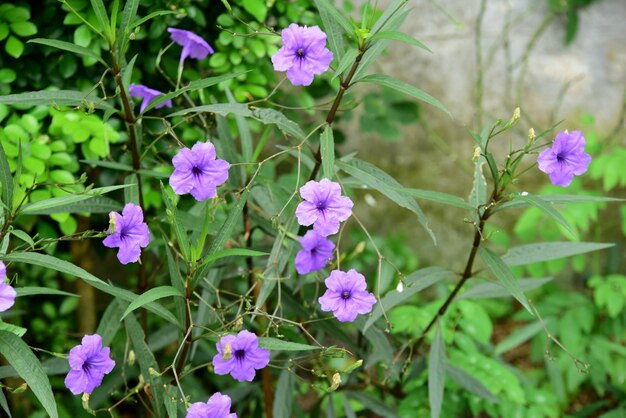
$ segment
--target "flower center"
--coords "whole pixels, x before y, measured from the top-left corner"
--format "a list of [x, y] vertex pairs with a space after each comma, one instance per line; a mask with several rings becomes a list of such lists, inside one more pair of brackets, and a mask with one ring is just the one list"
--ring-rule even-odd
[[303, 58], [305, 56], [304, 51], [302, 48], [299, 48], [296, 53], [298, 57]]
[[348, 291], [343, 291], [341, 295], [341, 297], [345, 300], [349, 299], [350, 295], [350, 292]]
[[245, 357], [245, 350], [241, 349], [239, 349], [235, 351], [234, 354], [235, 359], [240, 361], [244, 359]]
[[320, 202], [319, 201], [316, 205], [316, 208], [321, 211], [323, 211], [327, 209], [326, 202], [322, 202], [324, 201]]
[[201, 169], [199, 167], [195, 166], [193, 166], [191, 170], [193, 175], [195, 176], [199, 176], [203, 173]]
[[557, 162], [561, 163], [565, 161], [566, 159], [563, 155], [559, 154], [556, 155]]

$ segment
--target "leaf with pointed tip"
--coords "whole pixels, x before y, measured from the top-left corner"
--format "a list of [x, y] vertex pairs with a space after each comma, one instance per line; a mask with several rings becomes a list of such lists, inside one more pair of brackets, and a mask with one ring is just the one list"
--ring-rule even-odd
[[496, 277], [515, 299], [517, 299], [530, 313], [535, 315], [529, 305], [528, 301], [521, 288], [519, 283], [503, 260], [492, 251], [483, 247], [479, 249], [479, 255], [483, 261]]

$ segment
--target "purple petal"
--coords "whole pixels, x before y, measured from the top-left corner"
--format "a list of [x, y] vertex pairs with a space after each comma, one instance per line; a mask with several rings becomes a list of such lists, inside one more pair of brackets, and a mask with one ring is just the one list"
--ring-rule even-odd
[[0, 312], [3, 312], [9, 309], [14, 305], [16, 296], [16, 292], [14, 288], [8, 284], [2, 281], [0, 284]]
[[80, 370], [71, 370], [66, 377], [64, 382], [66, 387], [75, 395], [85, 392], [88, 385], [88, 378], [81, 368]]
[[0, 262], [0, 281], [3, 281], [6, 277], [6, 268], [5, 264], [1, 261]]
[[298, 220], [299, 225], [308, 226], [316, 222], [318, 218], [319, 212], [316, 206], [312, 203], [307, 201], [303, 201], [297, 206], [295, 214]]
[[120, 242], [119, 249], [117, 255], [118, 260], [123, 264], [127, 264], [133, 262], [137, 262], [139, 259], [141, 254], [141, 250], [139, 245], [136, 241], [122, 238]]

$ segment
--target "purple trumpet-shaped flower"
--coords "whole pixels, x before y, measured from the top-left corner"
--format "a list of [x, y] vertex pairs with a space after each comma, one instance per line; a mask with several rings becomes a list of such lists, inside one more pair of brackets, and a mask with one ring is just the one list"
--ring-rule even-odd
[[149, 230], [147, 225], [144, 221], [142, 208], [132, 203], [127, 203], [123, 209], [122, 215], [116, 212], [109, 212], [110, 224], [109, 235], [104, 239], [103, 244], [107, 247], [111, 248], [120, 247], [117, 256], [122, 265], [138, 261], [141, 254], [141, 247], [146, 247], [149, 243]]
[[335, 248], [335, 244], [314, 230], [309, 230], [303, 237], [299, 239], [302, 249], [296, 255], [295, 260], [295, 264], [297, 272], [302, 275], [323, 269], [333, 257], [333, 252]]
[[332, 271], [330, 275], [325, 281], [327, 288], [326, 292], [318, 300], [323, 311], [327, 312], [332, 311], [335, 317], [341, 322], [351, 322], [355, 320], [358, 314], [365, 314], [371, 312], [373, 305], [377, 302], [373, 294], [367, 291], [367, 285], [364, 276], [352, 269], [347, 272], [336, 270]]
[[110, 358], [110, 347], [102, 347], [102, 337], [97, 334], [92, 335], [85, 335], [80, 344], [71, 349], [69, 355], [69, 364], [71, 369], [65, 380], [65, 386], [74, 394], [86, 393], [91, 394], [93, 390], [101, 384], [105, 374], [110, 373], [115, 366], [115, 361]]
[[13, 306], [15, 302], [16, 292], [14, 288], [5, 282], [6, 274], [6, 267], [4, 263], [0, 261], [0, 312], [3, 312], [9, 309]]
[[549, 148], [541, 152], [537, 159], [539, 169], [548, 174], [551, 181], [554, 185], [565, 187], [569, 186], [575, 175], [580, 175], [586, 172], [591, 160], [591, 156], [584, 152], [585, 140], [580, 130], [569, 133], [565, 131], [557, 134], [551, 148]]
[[347, 220], [351, 216], [353, 204], [350, 198], [341, 195], [341, 188], [338, 183], [333, 182], [327, 179], [322, 179], [320, 182], [312, 181], [307, 182], [300, 190], [301, 197], [305, 200], [300, 203], [296, 209], [296, 214], [299, 224], [305, 226], [314, 225], [314, 230], [323, 236], [333, 235], [339, 231], [340, 222]]
[[229, 374], [235, 379], [239, 381], [251, 381], [255, 378], [256, 370], [266, 367], [269, 362], [270, 356], [269, 350], [258, 347], [258, 337], [254, 334], [246, 330], [242, 330], [236, 336], [232, 335], [227, 335], [221, 338], [216, 345], [218, 353], [214, 357], [212, 363], [216, 374], [222, 375]]
[[201, 37], [190, 31], [170, 27], [167, 30], [170, 34], [172, 41], [182, 46], [180, 61], [181, 66], [187, 57], [189, 57], [200, 60], [206, 58], [209, 54], [213, 54], [214, 51], [210, 45], [203, 39]]
[[296, 86], [300, 85], [307, 86], [311, 84], [315, 75], [323, 74], [328, 69], [330, 64], [333, 59], [333, 55], [331, 51], [326, 48], [327, 35], [317, 26], [307, 27], [302, 27], [293, 23], [281, 33], [283, 45], [271, 58], [275, 71], [286, 71], [287, 78]]
[[228, 179], [228, 172], [230, 165], [226, 160], [216, 159], [216, 153], [215, 148], [211, 142], [197, 142], [191, 149], [187, 148], [181, 149], [174, 157], [172, 161], [175, 169], [169, 179], [169, 183], [176, 194], [182, 194], [191, 193], [196, 200], [200, 201], [215, 197], [217, 193], [216, 188]]
[[[143, 85], [131, 84], [129, 87], [129, 93], [131, 97], [143, 99], [140, 108], [140, 113], [143, 113], [146, 108], [154, 99], [163, 94], [163, 93], [157, 90], [149, 88]], [[155, 106], [156, 110], [165, 106], [172, 108], [172, 102], [170, 99]]]
[[218, 393], [213, 394], [206, 403], [198, 402], [192, 404], [189, 408], [187, 412], [186, 418], [237, 418], [237, 413], [230, 413], [231, 404], [231, 400], [229, 396], [223, 395], [219, 392]]

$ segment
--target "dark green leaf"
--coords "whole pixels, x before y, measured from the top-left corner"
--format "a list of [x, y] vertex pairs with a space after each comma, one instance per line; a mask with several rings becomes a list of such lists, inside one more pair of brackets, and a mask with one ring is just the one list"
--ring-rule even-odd
[[481, 397], [492, 403], [498, 403], [498, 400], [484, 384], [479, 380], [466, 372], [462, 369], [454, 366], [448, 363], [446, 366], [446, 375], [462, 388]]
[[[492, 298], [509, 297], [511, 296], [510, 292], [499, 282], [488, 282], [479, 284], [471, 288], [455, 298], [455, 300], [468, 299], [477, 299]], [[552, 278], [545, 278], [541, 279], [522, 279], [518, 280], [519, 286], [523, 292], [535, 289], [553, 280]]]
[[97, 54], [91, 49], [68, 42], [53, 39], [37, 38], [27, 41], [30, 43], [35, 43], [44, 45], [67, 51], [81, 55], [89, 57], [98, 61], [104, 65], [107, 65], [105, 61]]
[[394, 40], [406, 43], [426, 50], [432, 53], [432, 51], [425, 45], [421, 42], [414, 38], [406, 34], [399, 32], [380, 32], [369, 38], [370, 42], [380, 39]]
[[144, 293], [138, 296], [126, 309], [122, 316], [121, 321], [129, 314], [135, 310], [151, 302], [167, 297], [184, 297], [184, 295], [177, 289], [171, 286], [160, 286], [148, 290]]
[[344, 56], [344, 43], [342, 26], [337, 22], [330, 11], [325, 8], [330, 5], [322, 0], [314, 0], [314, 2], [319, 11], [320, 17], [323, 23], [324, 31], [328, 37], [329, 47], [334, 55], [334, 59], [339, 60]]
[[8, 363], [15, 369], [18, 374], [28, 385], [42, 405], [50, 418], [58, 418], [58, 414], [56, 404], [49, 380], [39, 361], [25, 342], [14, 334], [8, 331], [0, 330], [0, 352], [5, 358]]
[[[625, 199], [610, 197], [583, 195], [538, 195], [543, 201], [554, 204], [573, 204], [580, 203], [623, 202]], [[520, 199], [523, 195], [519, 194], [511, 197], [513, 199], [498, 205], [494, 210], [494, 212], [510, 209], [525, 208], [533, 205], [526, 200]]]
[[348, 35], [353, 35], [354, 29], [352, 25], [346, 17], [338, 11], [330, 1], [326, 0], [314, 0], [315, 3], [321, 14], [322, 11], [328, 14], [337, 24], [341, 26]]
[[[249, 125], [242, 115], [235, 114], [235, 120], [241, 143], [241, 150], [243, 161], [247, 162], [251, 161], [253, 144], [252, 143], [252, 138]], [[226, 87], [225, 91], [228, 99], [231, 104], [237, 105], [236, 101], [230, 90]], [[255, 0], [260, 2], [263, 0]], [[265, 20], [263, 19], [259, 19], [260, 21]], [[247, 111], [247, 105], [245, 105]]]
[[466, 209], [473, 209], [472, 205], [466, 202], [460, 197], [445, 193], [419, 189], [415, 189], [402, 187], [394, 189], [399, 193], [419, 199], [429, 200], [434, 202]]
[[273, 351], [305, 351], [318, 350], [322, 348], [320, 347], [311, 345], [292, 342], [269, 337], [259, 337], [259, 346], [267, 349]]
[[255, 109], [253, 113], [255, 118], [265, 124], [276, 124], [280, 130], [301, 140], [306, 136], [299, 125], [289, 119], [281, 112], [273, 109], [265, 108], [258, 108], [260, 109]]
[[344, 393], [352, 399], [356, 400], [362, 404], [362, 405], [376, 414], [381, 416], [385, 418], [399, 418], [395, 411], [388, 406], [383, 402], [364, 391], [359, 392], [353, 391], [344, 391]]
[[322, 167], [323, 177], [328, 179], [332, 179], [334, 175], [334, 164], [335, 160], [334, 145], [334, 139], [332, 127], [328, 124], [321, 135], [320, 140], [320, 146], [322, 162]]
[[177, 11], [167, 10], [159, 10], [161, 11], [157, 11], [150, 13], [144, 17], [136, 20], [131, 24], [129, 30], [131, 30], [156, 17], [166, 15], [175, 14], [179, 13]]
[[102, 0], [90, 0], [92, 8], [95, 13], [97, 18], [100, 25], [100, 28], [105, 36], [105, 40], [109, 41], [111, 37], [110, 30], [110, 24], [107, 12]]
[[503, 260], [492, 251], [484, 247], [479, 249], [479, 254], [482, 260], [512, 296], [520, 302], [530, 313], [534, 315], [532, 310], [529, 306], [528, 301], [521, 288], [519, 283]]
[[0, 183], [2, 186], [2, 202], [8, 209], [10, 211], [12, 210], [13, 202], [13, 180], [7, 157], [6, 156], [4, 149], [0, 142]]
[[294, 397], [295, 384], [293, 372], [288, 369], [284, 369], [280, 374], [276, 388], [273, 405], [273, 417], [291, 417]]
[[[128, 187], [128, 185], [120, 185], [118, 186], [110, 186], [93, 189], [83, 194], [69, 195], [61, 196], [27, 204], [21, 209], [20, 214], [60, 213], [68, 212], [68, 206], [71, 210], [74, 204], [91, 198], [95, 196], [99, 196], [116, 190]], [[56, 212], [55, 209], [60, 207], [64, 209], [62, 212]], [[77, 209], [76, 212], [80, 212]]]
[[373, 75], [368, 75], [360, 79], [359, 82], [367, 82], [391, 88], [400, 92], [411, 96], [417, 99], [425, 102], [443, 111], [451, 117], [453, 116], [448, 109], [440, 102], [436, 99], [418, 88], [401, 81], [389, 76], [380, 74], [371, 74]]
[[259, 251], [242, 248], [234, 248], [230, 249], [226, 249], [218, 251], [204, 258], [203, 261], [206, 263], [212, 263], [219, 259], [227, 257], [237, 256], [244, 257], [255, 257], [268, 255], [268, 253]]
[[431, 409], [431, 418], [440, 418], [444, 395], [446, 362], [445, 357], [445, 347], [441, 332], [439, 322], [436, 327], [435, 335], [430, 350], [428, 370], [428, 392], [429, 402]]
[[15, 288], [17, 296], [18, 297], [37, 295], [53, 295], [75, 297], [79, 297], [79, 295], [55, 289], [43, 287], [17, 287]]
[[521, 265], [557, 259], [609, 248], [616, 244], [609, 243], [571, 242], [544, 242], [546, 243], [529, 244], [511, 248], [501, 259], [509, 266]]
[[140, 1], [141, 0], [127, 0], [123, 10], [122, 17], [120, 24], [120, 32], [123, 37], [127, 38], [129, 33], [129, 29], [131, 22], [135, 19]]
[[354, 49], [350, 49], [341, 59], [338, 64], [334, 74], [333, 79], [339, 76], [344, 72], [352, 65], [354, 64], [355, 60], [359, 53], [359, 51]]
[[559, 224], [575, 238], [578, 236], [575, 231], [569, 224], [561, 214], [553, 207], [551, 203], [546, 201], [542, 199], [538, 196], [528, 195], [520, 195], [518, 199], [525, 201], [539, 209], [550, 217]]
[[211, 113], [226, 116], [230, 114], [238, 115], [248, 117], [252, 117], [253, 114], [246, 104], [236, 103], [218, 103], [220, 104], [204, 105], [189, 108], [169, 114], [167, 117], [172, 117], [185, 115], [191, 113]]
[[73, 106], [92, 106], [96, 109], [101, 109], [105, 110], [114, 108], [110, 104], [96, 97], [88, 98], [93, 93], [84, 93], [76, 91], [66, 90], [48, 90], [40, 91], [30, 92], [0, 96], [0, 104], [32, 106], [42, 105]]
[[336, 160], [336, 165], [342, 170], [368, 186], [378, 191], [386, 196], [400, 206], [408, 209], [417, 215], [419, 221], [429, 234], [436, 244], [436, 239], [428, 224], [428, 221], [424, 213], [414, 199], [395, 191], [403, 186], [395, 180], [395, 179], [380, 169], [366, 162], [354, 158], [347, 163], [340, 160]]

